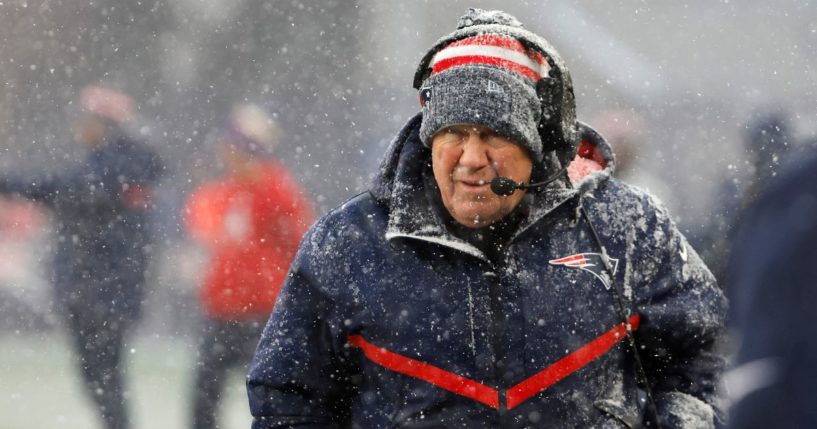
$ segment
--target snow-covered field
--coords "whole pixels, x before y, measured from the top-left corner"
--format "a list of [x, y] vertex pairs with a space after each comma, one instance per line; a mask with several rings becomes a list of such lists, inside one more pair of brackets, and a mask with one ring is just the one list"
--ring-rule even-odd
[[[47, 428], [94, 429], [100, 426], [88, 400], [80, 389], [80, 383], [65, 336], [59, 332], [23, 336], [10, 333], [0, 334], [0, 424], [0, 429], [42, 429]], [[189, 341], [153, 336], [137, 338], [129, 353], [127, 378], [132, 399], [131, 406], [135, 429], [172, 429], [188, 427], [188, 410], [192, 372], [193, 348]], [[248, 410], [242, 372], [234, 372], [228, 385], [222, 405], [221, 428], [249, 428], [251, 420]]]

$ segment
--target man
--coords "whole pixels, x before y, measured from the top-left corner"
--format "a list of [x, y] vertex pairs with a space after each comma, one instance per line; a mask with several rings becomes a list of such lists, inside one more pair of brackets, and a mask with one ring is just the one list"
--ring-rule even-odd
[[224, 177], [201, 185], [188, 200], [185, 212], [186, 225], [190, 235], [210, 251], [211, 257], [200, 293], [201, 306], [205, 316], [204, 327], [197, 357], [191, 421], [191, 427], [199, 429], [217, 428], [217, 412], [227, 372], [232, 367], [239, 367], [245, 372], [302, 236], [313, 221], [312, 210], [303, 190], [284, 165], [275, 159], [274, 152], [279, 142], [279, 127], [262, 108], [253, 104], [242, 104], [232, 111], [226, 125], [220, 133], [217, 144], [218, 153], [227, 170]]
[[[503, 12], [472, 9], [460, 20], [458, 30], [440, 40], [423, 58], [415, 79], [423, 112], [410, 120], [391, 146], [373, 187], [322, 218], [306, 235], [260, 343], [247, 381], [255, 428], [301, 427], [330, 428], [634, 427], [652, 421], [654, 408], [664, 427], [712, 427], [719, 418], [714, 406], [714, 385], [723, 360], [711, 351], [722, 330], [725, 302], [710, 273], [661, 209], [648, 197], [609, 177], [613, 159], [605, 142], [589, 128], [581, 127], [581, 146], [570, 77], [559, 55], [549, 44]], [[571, 176], [582, 177], [574, 189], [564, 170], [579, 150]], [[514, 189], [530, 182], [544, 183], [524, 189]], [[629, 346], [636, 340], [638, 355]]]
[[0, 192], [14, 194], [44, 203], [52, 209], [58, 237], [53, 272], [57, 307], [64, 317], [78, 358], [87, 394], [96, 405], [106, 429], [130, 428], [124, 383], [123, 353], [127, 334], [141, 315], [145, 280], [151, 242], [150, 219], [151, 191], [163, 168], [160, 159], [150, 147], [128, 136], [122, 126], [136, 115], [133, 100], [127, 95], [114, 89], [93, 85], [82, 89], [79, 100], [80, 112], [74, 122], [74, 140], [88, 149], [87, 156], [64, 174], [35, 177], [0, 179]]

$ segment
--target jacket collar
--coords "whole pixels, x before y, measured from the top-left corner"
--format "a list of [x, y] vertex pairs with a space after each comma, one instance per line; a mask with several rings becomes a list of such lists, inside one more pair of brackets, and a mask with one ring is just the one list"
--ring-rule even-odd
[[[481, 251], [469, 243], [455, 236], [448, 231], [442, 218], [432, 207], [428, 192], [438, 192], [425, 183], [431, 168], [430, 150], [423, 145], [419, 138], [419, 130], [422, 118], [419, 114], [410, 119], [390, 145], [371, 186], [370, 191], [377, 201], [388, 207], [389, 216], [385, 239], [390, 240], [406, 238], [430, 242], [449, 247], [482, 259], [487, 259]], [[568, 185], [565, 179], [557, 179], [546, 187], [529, 192], [525, 199], [529, 207], [529, 214], [519, 227], [512, 240], [562, 204], [582, 194], [590, 193], [609, 178], [615, 162], [608, 144], [594, 131], [586, 126], [582, 128], [582, 150], [568, 169], [573, 185]], [[542, 165], [544, 171], [558, 171], [558, 161], [554, 154], [547, 154]], [[581, 171], [570, 170], [578, 162], [584, 167]], [[587, 167], [591, 161], [597, 165], [592, 168]]]

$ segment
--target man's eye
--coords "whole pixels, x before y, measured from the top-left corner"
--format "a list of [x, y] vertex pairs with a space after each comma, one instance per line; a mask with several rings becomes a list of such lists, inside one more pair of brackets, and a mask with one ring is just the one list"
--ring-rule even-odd
[[508, 146], [514, 144], [513, 142], [507, 139], [497, 135], [493, 134], [487, 138], [488, 143], [491, 147], [498, 148], [503, 148]]

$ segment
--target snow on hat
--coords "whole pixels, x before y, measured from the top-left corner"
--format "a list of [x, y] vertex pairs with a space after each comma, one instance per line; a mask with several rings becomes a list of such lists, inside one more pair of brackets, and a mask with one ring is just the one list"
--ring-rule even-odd
[[227, 139], [228, 143], [247, 153], [258, 155], [271, 155], [278, 143], [279, 137], [279, 129], [275, 120], [263, 109], [257, 105], [249, 103], [236, 106], [232, 111], [223, 132], [223, 136]]
[[526, 30], [516, 18], [502, 11], [488, 11], [472, 8], [459, 20], [457, 31], [440, 39], [424, 57], [415, 75], [414, 86], [420, 91], [423, 119], [420, 131], [421, 140], [428, 146], [433, 136], [444, 127], [460, 124], [475, 124], [487, 127], [527, 148], [536, 160], [541, 160], [547, 151], [556, 151], [564, 166], [575, 153], [577, 142], [576, 133], [575, 104], [570, 76], [559, 55], [544, 39]]
[[113, 89], [95, 85], [89, 85], [80, 91], [79, 102], [80, 106], [83, 111], [119, 123], [127, 122], [133, 119], [135, 115], [135, 106], [132, 98], [124, 93]]

